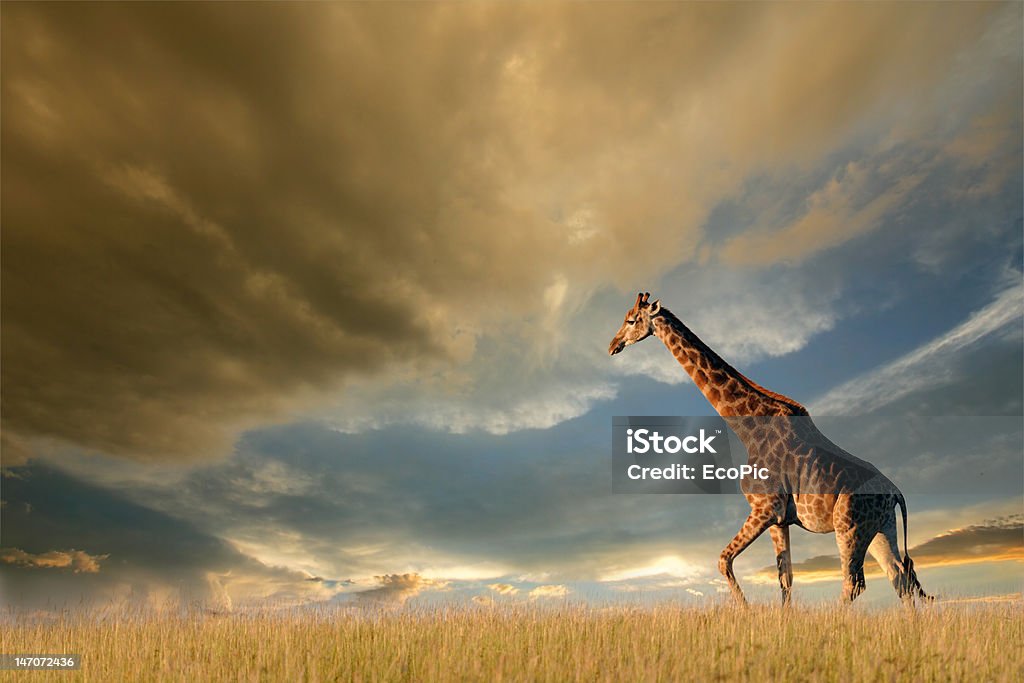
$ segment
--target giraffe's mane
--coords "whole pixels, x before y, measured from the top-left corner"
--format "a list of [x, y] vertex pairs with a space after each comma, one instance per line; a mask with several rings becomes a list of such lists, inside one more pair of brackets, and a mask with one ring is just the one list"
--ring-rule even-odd
[[744, 381], [754, 390], [782, 403], [786, 404], [799, 410], [804, 414], [809, 414], [805, 406], [793, 399], [785, 395], [768, 389], [752, 380], [734, 368], [733, 369], [736, 375]]
[[666, 308], [662, 307], [659, 314], [664, 317], [672, 324], [687, 332], [702, 345], [718, 357], [726, 368], [734, 373], [737, 377], [748, 385], [750, 389], [767, 397], [796, 409], [804, 415], [809, 415], [807, 408], [797, 401], [783, 394], [768, 389], [749, 378], [723, 359], [695, 334], [676, 316]]

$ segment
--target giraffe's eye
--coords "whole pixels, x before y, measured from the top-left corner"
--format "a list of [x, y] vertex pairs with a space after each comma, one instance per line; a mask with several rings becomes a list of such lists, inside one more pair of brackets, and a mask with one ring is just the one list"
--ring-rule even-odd
[[636, 320], [627, 320], [626, 322], [631, 325], [636, 323]]

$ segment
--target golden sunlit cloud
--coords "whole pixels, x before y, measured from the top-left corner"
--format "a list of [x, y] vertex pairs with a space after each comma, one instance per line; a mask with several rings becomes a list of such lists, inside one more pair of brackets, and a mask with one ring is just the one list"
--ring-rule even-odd
[[531, 590], [528, 595], [531, 600], [551, 598], [564, 598], [570, 593], [569, 589], [563, 585], [542, 585]]
[[100, 569], [100, 561], [107, 559], [110, 555], [91, 555], [83, 551], [73, 549], [66, 551], [50, 551], [38, 554], [29, 553], [17, 548], [0, 548], [0, 562], [26, 568], [70, 568], [75, 573], [97, 573]]
[[403, 605], [408, 600], [427, 590], [441, 590], [448, 586], [448, 582], [426, 579], [415, 573], [408, 573], [404, 574], [391, 574], [374, 577], [380, 585], [376, 588], [353, 593], [359, 603], [368, 604], [382, 604]]

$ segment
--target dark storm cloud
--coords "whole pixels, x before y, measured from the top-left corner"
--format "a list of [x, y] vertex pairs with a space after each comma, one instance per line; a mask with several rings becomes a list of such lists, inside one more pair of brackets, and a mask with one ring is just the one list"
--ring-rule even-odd
[[[177, 11], [55, 7], [45, 12], [19, 6], [6, 13], [4, 152], [4, 419], [18, 433], [55, 436], [112, 453], [200, 455], [235, 417], [273, 414], [286, 396], [330, 380], [324, 369], [371, 368], [402, 353], [429, 353], [437, 349], [403, 303], [373, 288], [392, 282], [344, 255], [355, 248], [343, 225], [316, 240], [316, 216], [281, 215], [306, 206], [317, 212], [317, 195], [341, 206], [353, 201], [322, 186], [335, 176], [322, 166], [342, 162], [313, 151], [316, 128], [288, 114], [305, 83], [290, 81], [292, 50], [269, 54], [255, 37], [272, 33], [285, 45], [299, 45], [304, 23], [295, 15], [253, 17], [253, 36], [232, 43], [225, 13], [190, 16]], [[116, 28], [124, 40], [105, 41], [105, 32]]]
[[353, 374], [473, 354], [473, 340], [492, 323], [495, 335], [544, 308], [545, 294], [564, 281], [580, 292], [657, 274], [693, 256], [703, 216], [752, 166], [804, 160], [830, 147], [885, 95], [934, 82], [957, 52], [981, 33], [993, 5], [781, 7], [636, 4], [585, 6], [118, 4], [5, 4], [3, 8], [3, 363], [5, 462], [26, 458], [37, 436], [135, 458], [223, 453], [237, 429], [300, 410]]

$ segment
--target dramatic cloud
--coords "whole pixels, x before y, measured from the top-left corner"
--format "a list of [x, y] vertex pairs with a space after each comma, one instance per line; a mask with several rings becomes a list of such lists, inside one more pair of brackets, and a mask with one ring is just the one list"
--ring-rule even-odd
[[[929, 92], [993, 22], [1019, 21], [1019, 8], [978, 3], [929, 5], [687, 5], [630, 3], [589, 5], [5, 5], [3, 47], [3, 361], [5, 460], [23, 459], [46, 440], [134, 458], [201, 457], [227, 453], [239, 429], [323, 409], [322, 397], [363, 376], [416, 384], [481, 357], [505, 364], [503, 377], [520, 373], [490, 346], [497, 341], [557, 352], [561, 317], [602, 288], [631, 288], [699, 257], [703, 223], [719, 201], [736, 193], [751, 173], [807, 167], [877, 124], [916, 92]], [[608, 394], [606, 383], [594, 381], [580, 400], [554, 396], [526, 405], [527, 393], [508, 393], [508, 403], [485, 407], [484, 427], [495, 433], [574, 417]], [[455, 424], [492, 385], [453, 371], [447, 390], [455, 399], [424, 421]], [[808, 220], [781, 234], [803, 239], [821, 211], [846, 208], [846, 175], [835, 192], [815, 196]], [[884, 196], [849, 213], [862, 233], [894, 202]], [[837, 236], [810, 239], [811, 250], [837, 243]], [[914, 182], [904, 178], [894, 191], [907, 193]]]
[[[872, 451], [870, 429], [835, 431], [915, 497], [912, 534], [934, 535], [954, 504], [929, 499], [934, 490], [961, 492], [968, 467], [980, 501], [1019, 501], [1022, 393], [1021, 278], [1021, 4], [889, 4], [7, 4], [2, 4], [2, 325], [3, 593], [15, 607], [64, 606], [80, 598], [241, 611], [256, 603], [341, 608], [429, 602], [527, 603], [539, 597], [704, 597], [724, 590], [714, 563], [747, 511], [728, 496], [616, 496], [608, 486], [608, 424], [615, 414], [698, 414], [711, 408], [656, 339], [609, 360], [606, 345], [639, 288], [651, 291], [729, 361], [761, 383], [812, 403], [816, 412], [1004, 416], [996, 428], [955, 436], [952, 421], [905, 448], [914, 430], [901, 429]], [[809, 555], [832, 553], [834, 539], [809, 535], [798, 545]], [[70, 547], [90, 552], [60, 569], [39, 569]], [[745, 560], [755, 569], [772, 557], [765, 539]]]
[[107, 559], [110, 555], [91, 555], [83, 551], [73, 549], [66, 551], [52, 551], [36, 554], [28, 553], [17, 548], [0, 548], [0, 562], [22, 567], [35, 568], [71, 568], [74, 573], [97, 573], [100, 569], [100, 561]]

